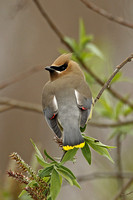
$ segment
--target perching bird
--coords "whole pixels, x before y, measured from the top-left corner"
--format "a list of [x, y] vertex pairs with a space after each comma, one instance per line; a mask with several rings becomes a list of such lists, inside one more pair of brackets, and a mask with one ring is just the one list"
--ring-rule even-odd
[[63, 149], [66, 151], [75, 148], [84, 148], [85, 143], [80, 131], [80, 127], [85, 127], [86, 123], [91, 117], [92, 113], [93, 101], [91, 92], [87, 83], [86, 83], [84, 75], [77, 63], [71, 60], [71, 54], [63, 54], [57, 58], [51, 66], [44, 68], [49, 71], [50, 75], [50, 81], [47, 82], [43, 88], [42, 99], [43, 110], [47, 123], [57, 136], [59, 138], [63, 137]]

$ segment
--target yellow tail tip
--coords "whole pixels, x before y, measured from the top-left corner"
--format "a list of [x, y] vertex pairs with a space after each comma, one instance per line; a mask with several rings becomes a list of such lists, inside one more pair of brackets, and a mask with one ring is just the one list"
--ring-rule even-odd
[[66, 145], [68, 146], [63, 146], [63, 149], [66, 151], [76, 148], [83, 148], [85, 144], [85, 142], [84, 142], [82, 143], [81, 143], [77, 145], [72, 146]]

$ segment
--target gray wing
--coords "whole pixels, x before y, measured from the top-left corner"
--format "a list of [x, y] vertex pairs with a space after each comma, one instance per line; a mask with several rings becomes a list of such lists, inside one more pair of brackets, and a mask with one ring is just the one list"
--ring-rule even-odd
[[[57, 103], [56, 98], [53, 94], [51, 94], [47, 86], [43, 89], [42, 100], [43, 110], [45, 117], [46, 120], [49, 126], [54, 132], [57, 136], [59, 139], [62, 135], [61, 131], [58, 125], [58, 107]], [[48, 92], [47, 90], [48, 89]]]
[[49, 126], [54, 132], [57, 136], [59, 138], [61, 138], [62, 134], [60, 129], [58, 125], [58, 113], [57, 112], [53, 112], [50, 108], [45, 108], [47, 109], [43, 110], [46, 120]]
[[77, 104], [80, 110], [80, 125], [83, 129], [85, 126], [85, 125], [89, 119], [91, 119], [93, 104], [93, 102], [92, 97], [88, 97], [88, 98], [81, 94], [76, 90], [75, 89], [75, 94], [77, 102]]

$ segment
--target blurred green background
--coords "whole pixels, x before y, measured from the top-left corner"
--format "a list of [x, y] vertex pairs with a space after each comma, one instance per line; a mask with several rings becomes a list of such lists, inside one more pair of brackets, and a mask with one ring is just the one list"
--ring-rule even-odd
[[[45, 66], [49, 65], [63, 52], [67, 50], [60, 41], [43, 18], [38, 10], [32, 0], [28, 1], [24, 0], [0, 0], [0, 81], [6, 80], [34, 66]], [[86, 31], [86, 35], [93, 35], [92, 43], [99, 49], [90, 48], [86, 53], [94, 51], [90, 56], [88, 60], [84, 60], [83, 55], [81, 57], [87, 64], [102, 80], [106, 80], [112, 72], [115, 66], [132, 53], [133, 48], [133, 30], [110, 21], [88, 9], [80, 1], [72, 0], [74, 1], [56, 0], [57, 1], [40, 0], [40, 2], [54, 22], [65, 36], [72, 38], [78, 41], [79, 33], [81, 29], [80, 19], [82, 18]], [[33, 152], [33, 148], [30, 141], [31, 138], [42, 147], [42, 151], [45, 148], [52, 155], [58, 157], [62, 155], [62, 151], [53, 140], [54, 135], [47, 125], [43, 115], [32, 112], [25, 111], [17, 109], [11, 109], [11, 110], [0, 113], [0, 170], [1, 190], [7, 187], [9, 181], [5, 174], [9, 163], [9, 154], [13, 152], [18, 152], [25, 161], [29, 163]], [[119, 182], [115, 179], [100, 179], [96, 178], [93, 180], [81, 181], [82, 190], [68, 185], [62, 187], [58, 199], [65, 199], [89, 200], [87, 199], [95, 200], [112, 199], [115, 194], [119, 189]], [[90, 136], [94, 137], [104, 143], [117, 146], [118, 133], [123, 133], [120, 142], [122, 146], [121, 157], [122, 167], [124, 171], [133, 172], [133, 166], [132, 155], [133, 149], [132, 144], [133, 125], [125, 126], [118, 129], [93, 127], [88, 125], [86, 133]], [[49, 75], [46, 70], [42, 70], [25, 79], [10, 86], [0, 91], [3, 98], [4, 96], [23, 101], [41, 104], [41, 96], [43, 85], [49, 80]], [[95, 106], [92, 121], [105, 123], [110, 122], [115, 122], [133, 119], [132, 110], [127, 106], [122, 104], [105, 91], [101, 99]], [[70, 163], [66, 165], [72, 170], [76, 176], [84, 176], [96, 172], [114, 172], [119, 170], [117, 163], [113, 164], [109, 162], [106, 158], [100, 156], [93, 152], [92, 157], [92, 163], [89, 167], [79, 150], [76, 164]], [[98, 6], [103, 8], [111, 13], [115, 16], [119, 16], [131, 22], [133, 21], [133, 0], [121, 0], [117, 1], [101, 0], [102, 1], [95, 0], [94, 3]], [[122, 95], [131, 99], [133, 98], [133, 64], [129, 62], [122, 70], [121, 76], [117, 77], [116, 82], [111, 86]], [[87, 80], [91, 88], [94, 99], [101, 87], [93, 78], [86, 74]], [[114, 149], [110, 152], [115, 162], [118, 160], [117, 153], [117, 149]], [[126, 199], [132, 199], [133, 195], [131, 194], [126, 196]], [[17, 199], [17, 197], [8, 197], [5, 199]], [[129, 191], [133, 191], [131, 187]], [[109, 140], [110, 136], [113, 139]]]

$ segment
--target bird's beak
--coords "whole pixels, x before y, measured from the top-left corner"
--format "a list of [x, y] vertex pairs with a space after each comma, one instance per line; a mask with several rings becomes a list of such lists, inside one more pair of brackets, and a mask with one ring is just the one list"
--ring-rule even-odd
[[48, 66], [44, 68], [46, 69], [44, 70], [48, 70], [50, 72], [55, 70], [50, 67], [52, 66]]

